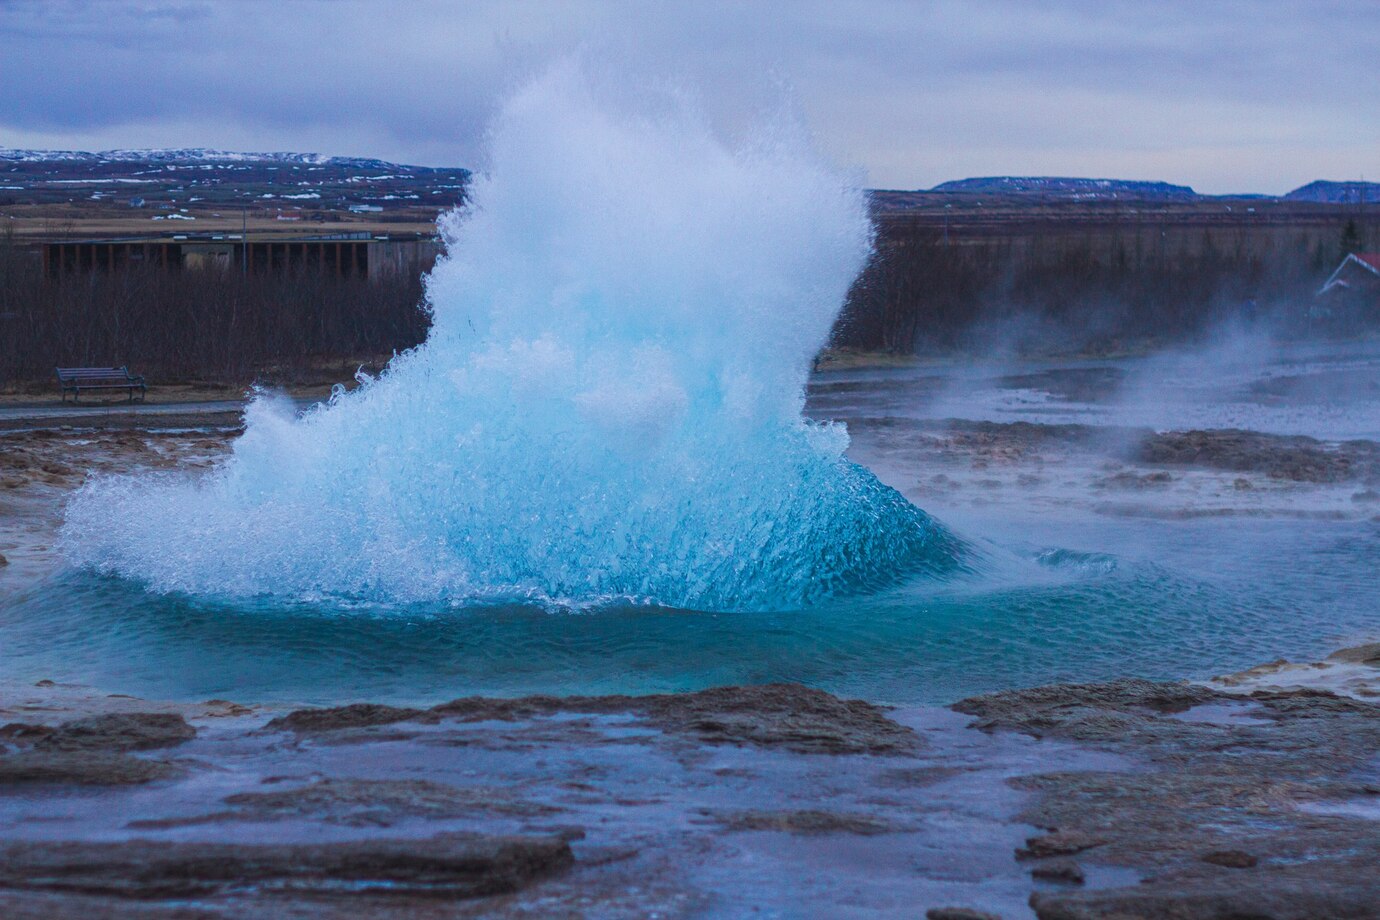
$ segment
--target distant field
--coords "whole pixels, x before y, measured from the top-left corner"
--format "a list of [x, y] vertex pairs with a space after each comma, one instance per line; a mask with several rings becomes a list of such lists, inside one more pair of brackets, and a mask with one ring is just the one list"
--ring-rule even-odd
[[886, 236], [929, 232], [947, 236], [955, 243], [1055, 236], [1133, 240], [1164, 234], [1175, 239], [1200, 242], [1210, 238], [1218, 245], [1242, 240], [1311, 238], [1319, 233], [1338, 235], [1349, 220], [1363, 227], [1380, 228], [1380, 204], [1353, 205], [1290, 201], [1277, 198], [1199, 198], [1191, 200], [1124, 200], [1082, 201], [1026, 195], [920, 192], [874, 191], [870, 198], [881, 229]]
[[245, 214], [221, 212], [219, 217], [209, 210], [189, 209], [197, 221], [150, 222], [149, 215], [106, 208], [69, 209], [59, 205], [20, 205], [0, 208], [0, 233], [9, 228], [20, 242], [38, 242], [57, 239], [121, 237], [173, 233], [239, 233], [243, 227], [253, 233], [281, 233], [287, 235], [369, 232], [374, 234], [433, 233], [439, 211], [419, 208], [396, 211], [387, 215], [357, 215], [346, 212], [320, 211], [321, 218], [308, 221], [281, 221], [274, 214], [256, 210]]
[[196, 162], [68, 160], [0, 160], [0, 221], [23, 240], [184, 232], [231, 232], [245, 227], [256, 232], [317, 233], [352, 231], [391, 232], [428, 232], [440, 212], [462, 202], [469, 175], [464, 169], [434, 169], [356, 160], [323, 163], [241, 160]]

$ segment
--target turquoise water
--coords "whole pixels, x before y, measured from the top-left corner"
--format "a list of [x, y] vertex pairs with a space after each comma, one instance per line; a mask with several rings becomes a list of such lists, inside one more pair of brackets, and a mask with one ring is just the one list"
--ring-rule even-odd
[[1018, 556], [1002, 575], [973, 576], [940, 588], [926, 578], [872, 597], [792, 611], [708, 613], [641, 605], [564, 612], [536, 606], [499, 605], [439, 610], [435, 607], [215, 602], [183, 595], [153, 594], [122, 578], [71, 571], [33, 588], [0, 609], [5, 674], [13, 678], [69, 681], [153, 697], [280, 699], [320, 703], [350, 699], [426, 701], [468, 694], [597, 693], [685, 689], [719, 684], [790, 680], [878, 700], [941, 702], [1000, 687], [1132, 675], [1159, 678], [1209, 675], [1286, 655], [1307, 660], [1377, 626], [1376, 566], [1380, 563], [1380, 528], [1373, 522], [1291, 524], [1283, 533], [1278, 522], [1103, 523], [1068, 529], [1060, 536], [1086, 543], [1123, 546], [1123, 554], [1058, 553], [1043, 561]]

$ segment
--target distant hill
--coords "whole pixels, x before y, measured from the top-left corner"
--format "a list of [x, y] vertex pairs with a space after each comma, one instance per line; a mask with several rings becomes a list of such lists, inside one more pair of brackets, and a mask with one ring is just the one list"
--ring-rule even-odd
[[240, 152], [201, 148], [103, 150], [97, 152], [0, 148], [0, 204], [7, 218], [49, 222], [118, 221], [129, 228], [161, 229], [151, 221], [227, 221], [227, 214], [255, 220], [329, 222], [366, 213], [372, 223], [434, 223], [437, 213], [463, 202], [471, 174], [465, 169], [402, 165], [372, 158], [327, 156], [295, 152]]
[[328, 166], [369, 169], [415, 169], [419, 167], [405, 167], [379, 159], [326, 156], [314, 153], [280, 152], [240, 152], [203, 148], [114, 149], [94, 152], [82, 151], [0, 148], [0, 162], [94, 164], [139, 163], [271, 163], [298, 165]]
[[958, 193], [1017, 194], [1071, 199], [1152, 200], [1191, 200], [1199, 197], [1192, 188], [1165, 182], [1064, 177], [1020, 177], [1001, 176], [962, 179], [944, 182], [930, 190], [937, 193]]
[[1283, 196], [1286, 200], [1325, 203], [1380, 203], [1380, 183], [1355, 181], [1338, 181], [1316, 180], [1290, 192]]

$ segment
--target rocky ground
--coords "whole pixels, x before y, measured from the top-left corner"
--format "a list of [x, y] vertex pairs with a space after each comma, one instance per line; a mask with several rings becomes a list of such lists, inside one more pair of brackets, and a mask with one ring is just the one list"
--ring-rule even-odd
[[1327, 671], [1330, 665], [1359, 664], [1373, 672], [1369, 684], [1352, 683], [1362, 699], [1313, 686], [1294, 686], [1281, 662], [1265, 671], [1284, 678], [1282, 686], [1261, 687], [1262, 672], [1223, 678], [1208, 686], [1129, 681], [1092, 685], [1068, 685], [999, 693], [960, 702], [953, 708], [976, 717], [975, 727], [985, 731], [1017, 731], [1037, 737], [1072, 741], [1133, 757], [1138, 768], [1130, 772], [1050, 772], [1017, 778], [1014, 783], [1035, 796], [1020, 818], [1046, 830], [1015, 855], [1048, 876], [1078, 882], [1088, 862], [1133, 867], [1144, 876], [1138, 885], [1107, 889], [1034, 893], [1030, 902], [1040, 920], [1124, 917], [1171, 918], [1355, 918], [1380, 916], [1380, 685], [1380, 644], [1340, 652], [1336, 661], [1300, 671]]
[[998, 422], [957, 419], [918, 419], [890, 416], [846, 419], [857, 453], [869, 466], [874, 462], [925, 473], [910, 485], [900, 476], [903, 491], [924, 503], [926, 499], [982, 505], [1018, 500], [1057, 507], [1073, 504], [1100, 515], [1179, 517], [1210, 516], [1251, 516], [1368, 519], [1380, 513], [1380, 443], [1368, 440], [1331, 441], [1234, 429], [1168, 431], [1077, 423]]
[[[6, 686], [0, 696], [0, 916], [65, 917], [876, 916], [1092, 918], [1380, 918], [1380, 646], [1369, 646], [1313, 667], [1272, 666], [1208, 684], [1125, 681], [1008, 691], [961, 701], [950, 710], [890, 709], [792, 685], [736, 687], [661, 696], [465, 698], [419, 709], [361, 703], [333, 708], [269, 709], [216, 700], [196, 705], [156, 703], [64, 685]], [[1371, 682], [1347, 684], [1353, 695], [1315, 686], [1331, 668], [1356, 669]]]
[[[452, 700], [415, 708], [363, 703], [332, 708], [148, 701], [71, 685], [0, 683], [0, 918], [381, 917], [733, 917], [1128, 918], [1310, 920], [1380, 916], [1380, 646], [1363, 646], [1315, 663], [1272, 662], [1206, 683], [1126, 681], [1013, 690], [964, 700], [947, 709], [878, 706], [792, 685], [728, 687], [681, 695]], [[1362, 521], [1378, 512], [1376, 445], [1222, 430], [1168, 432], [1063, 424], [895, 418], [854, 424], [855, 445], [924, 476], [909, 492], [981, 497], [1005, 491], [1053, 508], [1077, 501], [1099, 513], [1331, 514]], [[101, 421], [102, 428], [0, 431], [0, 597], [51, 567], [62, 498], [94, 471], [207, 468], [227, 452], [235, 420], [189, 416]]]

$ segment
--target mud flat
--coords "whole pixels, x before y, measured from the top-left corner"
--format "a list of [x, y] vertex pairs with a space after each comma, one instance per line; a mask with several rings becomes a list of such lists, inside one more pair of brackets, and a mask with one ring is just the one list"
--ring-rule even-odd
[[462, 698], [423, 708], [363, 703], [327, 708], [257, 707], [217, 699], [198, 704], [160, 703], [48, 683], [0, 688], [0, 913], [7, 917], [194, 917], [743, 916], [879, 916], [1091, 918], [1366, 918], [1380, 916], [1380, 646], [1368, 646], [1312, 666], [1283, 663], [1201, 683], [1129, 680], [1006, 691], [963, 700], [949, 709], [885, 707], [784, 683], [648, 696]]

